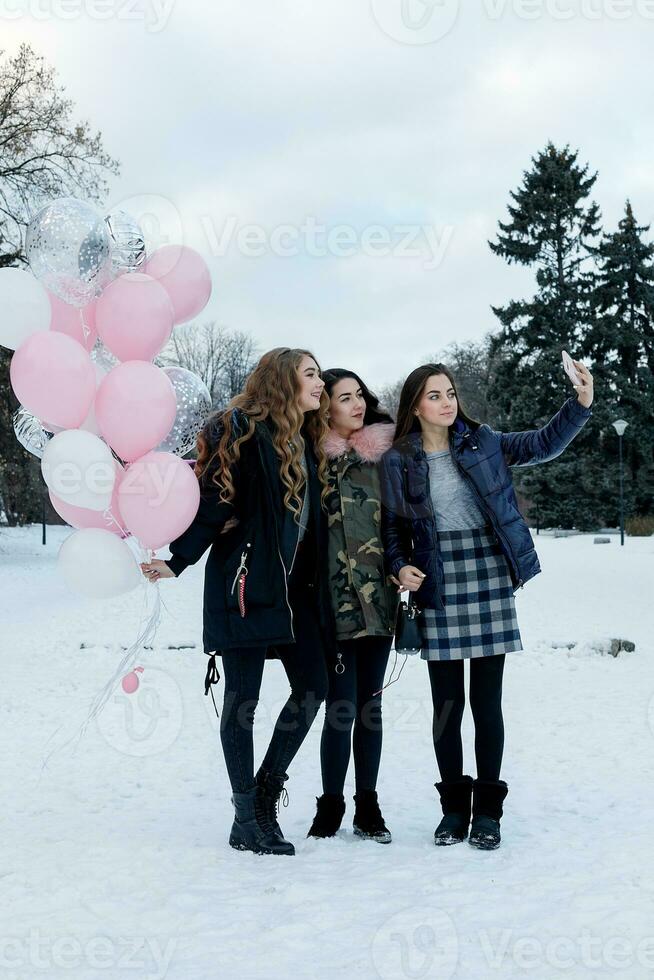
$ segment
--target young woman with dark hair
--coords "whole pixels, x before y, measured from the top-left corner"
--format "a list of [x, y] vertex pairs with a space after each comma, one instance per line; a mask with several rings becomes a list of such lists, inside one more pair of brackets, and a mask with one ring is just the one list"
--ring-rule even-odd
[[[205, 570], [203, 639], [205, 651], [210, 657], [204, 693], [219, 679], [215, 657], [220, 654], [226, 679], [220, 733], [236, 813], [228, 843], [234, 848], [268, 854], [294, 854], [294, 846], [284, 838], [277, 820], [278, 803], [288, 776], [286, 771], [302, 743], [327, 693], [326, 657], [322, 645], [331, 632], [331, 612], [322, 558], [327, 551], [325, 502], [328, 490], [326, 460], [322, 446], [328, 431], [326, 416], [328, 400], [318, 364], [310, 351], [280, 347], [265, 354], [247, 379], [243, 392], [207, 424], [198, 441], [199, 455], [195, 469], [201, 484], [201, 506], [191, 526], [169, 546], [172, 556], [168, 561], [155, 560], [141, 566], [150, 580], [177, 576], [211, 547]], [[290, 695], [279, 716], [268, 749], [256, 776], [254, 770], [253, 723], [266, 657], [279, 656], [292, 686]]]
[[[472, 813], [469, 843], [488, 850], [499, 846], [502, 804], [509, 787], [500, 777], [504, 738], [501, 698], [505, 654], [522, 650], [513, 593], [541, 570], [531, 534], [518, 508], [509, 467], [547, 462], [559, 456], [592, 415], [593, 380], [584, 364], [573, 362], [582, 379], [576, 392], [544, 427], [528, 431], [503, 433], [470, 418], [463, 409], [452, 373], [441, 363], [424, 364], [409, 375], [401, 392], [395, 445], [382, 458], [382, 533], [390, 571], [413, 596], [420, 613], [423, 632], [422, 658], [427, 660], [434, 708], [433, 739], [441, 780], [437, 785], [444, 815], [435, 832], [435, 843], [442, 846], [466, 839]], [[475, 725], [476, 779], [463, 774], [461, 723], [465, 704], [463, 660], [470, 659], [470, 702]]]
[[381, 498], [377, 462], [391, 445], [396, 426], [358, 375], [350, 370], [330, 369], [323, 374], [329, 401], [329, 433], [323, 445], [329, 462], [328, 529], [327, 567], [336, 638], [334, 651], [328, 655], [329, 683], [320, 752], [323, 793], [317, 800], [317, 812], [308, 836], [331, 837], [339, 830], [345, 810], [343, 791], [353, 743], [356, 792], [353, 825], [355, 835], [388, 844], [392, 838], [380, 811], [376, 789], [382, 744], [381, 689], [392, 643], [398, 600], [397, 591], [386, 575], [381, 538]]

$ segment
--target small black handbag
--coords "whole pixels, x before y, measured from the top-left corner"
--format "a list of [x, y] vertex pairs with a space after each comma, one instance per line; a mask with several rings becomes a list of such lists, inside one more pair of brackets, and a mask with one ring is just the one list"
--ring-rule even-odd
[[423, 645], [422, 631], [419, 619], [420, 611], [415, 604], [412, 594], [410, 593], [408, 601], [402, 600], [398, 607], [395, 631], [395, 649], [397, 653], [412, 655], [420, 652]]

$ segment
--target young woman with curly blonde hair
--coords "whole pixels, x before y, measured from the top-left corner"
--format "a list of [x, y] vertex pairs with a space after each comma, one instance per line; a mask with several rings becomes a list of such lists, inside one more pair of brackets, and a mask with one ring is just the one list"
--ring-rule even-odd
[[[243, 391], [207, 424], [198, 441], [199, 455], [196, 468], [201, 488], [201, 504], [193, 524], [170, 545], [171, 559], [143, 564], [143, 573], [151, 579], [177, 576], [211, 547], [205, 570], [203, 647], [210, 658], [204, 693], [219, 679], [215, 656], [221, 656], [226, 681], [221, 724], [221, 740], [233, 793], [235, 817], [229, 840], [230, 846], [259, 853], [294, 854], [294, 846], [283, 837], [276, 816], [288, 769], [327, 694], [327, 677], [324, 644], [332, 629], [326, 570], [318, 555], [326, 553], [327, 524], [324, 504], [328, 489], [323, 441], [328, 431], [326, 416], [328, 403], [318, 364], [310, 351], [279, 347], [264, 355], [246, 381]], [[280, 658], [292, 688], [277, 721], [268, 748], [256, 776], [254, 769], [253, 720], [267, 656]]]

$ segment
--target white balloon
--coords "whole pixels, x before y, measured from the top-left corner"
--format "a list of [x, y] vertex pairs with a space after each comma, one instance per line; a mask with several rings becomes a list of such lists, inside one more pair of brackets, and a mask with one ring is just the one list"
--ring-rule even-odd
[[51, 318], [51, 307], [48, 295], [45, 289], [32, 273], [20, 268], [2, 268], [0, 272], [0, 344], [11, 349], [17, 349], [31, 333], [49, 329]]
[[97, 511], [103, 511], [109, 507], [116, 475], [114, 460], [109, 447], [97, 436], [80, 429], [68, 429], [57, 434], [48, 442], [40, 465], [46, 485], [58, 497], [67, 503]]
[[132, 552], [125, 542], [107, 530], [96, 528], [75, 530], [63, 543], [59, 551], [58, 564], [66, 584], [72, 591], [89, 598], [108, 598], [126, 593], [138, 587], [143, 581], [138, 564]]

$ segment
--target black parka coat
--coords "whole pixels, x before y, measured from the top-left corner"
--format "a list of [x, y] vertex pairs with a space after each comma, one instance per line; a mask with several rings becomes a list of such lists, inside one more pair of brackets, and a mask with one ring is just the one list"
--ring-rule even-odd
[[[243, 647], [267, 646], [274, 657], [274, 645], [294, 642], [293, 615], [288, 596], [288, 581], [298, 543], [299, 526], [283, 501], [284, 489], [281, 479], [279, 458], [275, 450], [269, 425], [265, 422], [256, 422], [254, 435], [240, 446], [240, 459], [231, 470], [235, 491], [234, 501], [227, 503], [220, 500], [220, 490], [211, 480], [212, 472], [206, 470], [200, 481], [201, 499], [197, 515], [187, 530], [170, 544], [171, 558], [166, 562], [177, 576], [190, 564], [196, 563], [210, 546], [205, 570], [203, 620], [203, 643], [206, 654]], [[327, 537], [326, 515], [321, 506], [321, 485], [318, 477], [316, 457], [310, 439], [305, 437], [310, 501], [309, 525], [306, 534], [316, 542], [316, 559], [307, 586], [314, 591], [319, 622], [326, 633], [331, 632], [331, 617], [326, 571]], [[245, 617], [241, 616], [236, 578], [243, 558], [247, 567], [245, 587]], [[222, 434], [222, 426], [219, 418], [209, 423], [204, 433], [210, 445], [216, 445]], [[248, 431], [248, 418], [239, 410], [233, 410], [234, 438]], [[230, 517], [238, 520], [236, 527], [220, 534]]]

